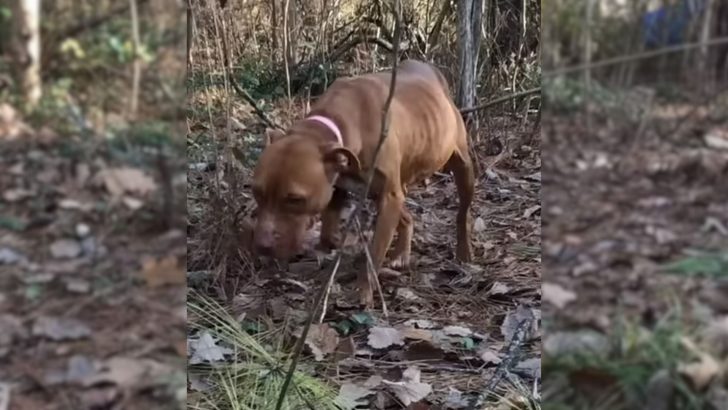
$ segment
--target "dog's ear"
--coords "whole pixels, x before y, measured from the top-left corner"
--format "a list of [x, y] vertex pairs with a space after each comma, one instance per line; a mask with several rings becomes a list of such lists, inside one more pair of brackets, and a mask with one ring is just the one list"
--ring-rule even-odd
[[332, 169], [339, 173], [359, 173], [361, 169], [360, 163], [356, 155], [348, 149], [343, 147], [338, 147], [330, 150], [324, 155], [324, 160], [326, 164], [332, 167]]
[[285, 132], [281, 130], [278, 129], [266, 128], [265, 133], [266, 141], [266, 145], [269, 145], [273, 143], [284, 136]]

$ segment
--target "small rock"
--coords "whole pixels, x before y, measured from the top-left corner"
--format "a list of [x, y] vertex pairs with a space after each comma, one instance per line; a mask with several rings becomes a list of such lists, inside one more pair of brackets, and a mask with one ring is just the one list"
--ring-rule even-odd
[[604, 356], [609, 352], [609, 342], [606, 336], [598, 332], [590, 330], [573, 331], [556, 332], [549, 335], [545, 338], [543, 345], [543, 350], [546, 355], [557, 356], [579, 354], [588, 354]]
[[663, 369], [656, 372], [649, 381], [647, 387], [645, 408], [651, 410], [670, 410], [670, 404], [673, 403], [674, 387], [673, 382], [667, 369]]
[[41, 316], [35, 322], [32, 329], [33, 335], [46, 337], [56, 341], [81, 339], [89, 336], [91, 332], [90, 328], [78, 320], [70, 318], [61, 318], [57, 317]]
[[90, 283], [87, 281], [79, 279], [68, 279], [65, 283], [67, 291], [75, 293], [87, 293], [90, 291], [91, 287]]
[[87, 224], [83, 223], [78, 223], [75, 228], [76, 234], [79, 238], [83, 238], [87, 237], [90, 233], [91, 229]]
[[0, 265], [10, 265], [15, 264], [23, 259], [22, 255], [16, 251], [10, 248], [6, 247], [2, 247], [0, 250]]
[[96, 241], [94, 237], [85, 237], [81, 242], [81, 247], [83, 255], [92, 256], [98, 253], [99, 248]]
[[10, 346], [14, 341], [25, 338], [27, 336], [27, 332], [20, 319], [14, 315], [2, 314], [0, 317], [0, 349]]
[[56, 241], [51, 244], [50, 249], [51, 254], [54, 258], [61, 259], [71, 259], [80, 256], [83, 250], [81, 246], [78, 241], [71, 239], [61, 239]]

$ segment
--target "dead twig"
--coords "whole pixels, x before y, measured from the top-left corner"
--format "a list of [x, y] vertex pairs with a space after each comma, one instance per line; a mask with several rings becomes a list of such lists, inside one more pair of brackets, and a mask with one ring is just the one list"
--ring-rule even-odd
[[[327, 309], [328, 297], [329, 297], [331, 288], [333, 284], [334, 279], [334, 275], [330, 275], [329, 279], [326, 285], [322, 304], [321, 313], [318, 322], [319, 324], [323, 323]], [[338, 257], [333, 270], [337, 270], [340, 262], [341, 257]]]

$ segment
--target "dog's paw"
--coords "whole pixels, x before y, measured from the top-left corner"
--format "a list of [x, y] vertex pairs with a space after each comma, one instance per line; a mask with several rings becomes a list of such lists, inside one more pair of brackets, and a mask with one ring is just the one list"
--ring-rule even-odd
[[401, 255], [394, 258], [390, 261], [389, 266], [393, 269], [399, 269], [408, 268], [410, 264], [410, 256], [408, 255]]

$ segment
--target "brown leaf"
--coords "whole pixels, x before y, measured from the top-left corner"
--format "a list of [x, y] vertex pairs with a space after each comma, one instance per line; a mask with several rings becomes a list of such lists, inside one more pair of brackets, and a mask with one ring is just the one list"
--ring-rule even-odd
[[576, 300], [577, 296], [574, 292], [567, 290], [557, 284], [549, 283], [542, 283], [542, 298], [546, 301], [561, 309], [565, 307], [569, 303]]
[[339, 344], [339, 337], [336, 331], [327, 324], [312, 324], [306, 338], [306, 344], [313, 354], [316, 361], [322, 361], [326, 355], [334, 352]]
[[403, 336], [397, 329], [389, 327], [372, 327], [368, 336], [368, 345], [376, 349], [381, 349], [386, 348], [392, 345], [403, 345], [404, 341]]
[[95, 178], [95, 182], [103, 186], [114, 198], [119, 198], [128, 193], [142, 195], [146, 195], [157, 189], [157, 185], [153, 179], [141, 170], [129, 167], [122, 167], [118, 168], [111, 168], [100, 171]]
[[700, 391], [706, 388], [710, 383], [714, 379], [721, 373], [721, 364], [714, 358], [711, 355], [702, 353], [699, 361], [687, 364], [683, 364], [679, 366], [678, 371], [681, 375], [689, 380], [691, 384], [696, 390]]
[[84, 386], [91, 386], [102, 383], [112, 383], [119, 387], [124, 389], [136, 387], [148, 386], [156, 382], [158, 378], [168, 372], [162, 364], [149, 360], [120, 357], [114, 357], [105, 362], [98, 373], [84, 380]]
[[177, 258], [173, 256], [170, 256], [159, 260], [153, 259], [149, 259], [143, 262], [141, 274], [148, 286], [153, 288], [168, 285], [177, 285], [186, 284], [186, 272], [179, 264]]
[[419, 401], [423, 399], [432, 392], [432, 386], [429, 384], [420, 382], [420, 370], [415, 367], [409, 367], [404, 372], [402, 376], [402, 380], [398, 382], [393, 382], [386, 380], [382, 381], [393, 394], [406, 406]]

